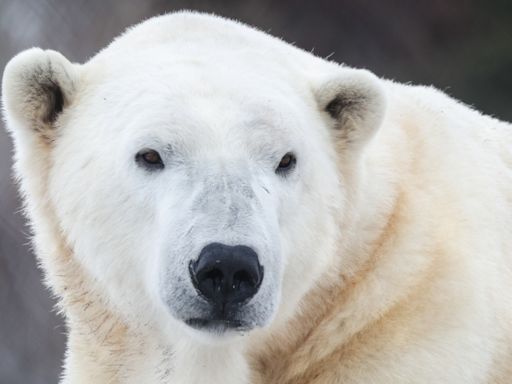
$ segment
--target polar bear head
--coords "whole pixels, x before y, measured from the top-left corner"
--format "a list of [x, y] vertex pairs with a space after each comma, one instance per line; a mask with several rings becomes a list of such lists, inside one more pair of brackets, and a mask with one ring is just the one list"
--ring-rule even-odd
[[[32, 49], [17, 55], [7, 66], [3, 77], [4, 115], [16, 147], [16, 167], [34, 229], [37, 248], [50, 280], [58, 274], [57, 241], [65, 243], [72, 251], [72, 257], [85, 272], [95, 293], [128, 324], [160, 330], [163, 334], [175, 336], [177, 327], [194, 336], [222, 338], [265, 326], [296, 311], [303, 296], [333, 264], [337, 240], [350, 203], [350, 181], [367, 144], [379, 126], [385, 107], [385, 99], [378, 79], [367, 71], [351, 69], [324, 61], [258, 31], [225, 19], [181, 12], [149, 20], [124, 34], [86, 64], [73, 64], [57, 52]], [[78, 277], [70, 276], [60, 295], [65, 295]], [[58, 239], [48, 233], [48, 226], [58, 227]]]

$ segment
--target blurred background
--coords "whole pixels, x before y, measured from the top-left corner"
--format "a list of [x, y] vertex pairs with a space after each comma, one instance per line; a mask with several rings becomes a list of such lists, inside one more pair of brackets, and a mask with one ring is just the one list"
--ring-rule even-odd
[[[319, 55], [353, 66], [368, 68], [380, 76], [403, 82], [431, 84], [486, 113], [507, 120], [512, 120], [512, 0], [481, 1], [447, 0], [337, 0], [294, 1], [288, 0], [196, 0], [192, 1], [134, 0], [115, 1], [103, 0], [0, 0], [0, 69], [16, 52], [35, 46], [58, 50], [73, 61], [85, 61], [127, 27], [152, 16], [184, 8], [216, 13], [249, 23]], [[28, 230], [20, 213], [20, 203], [10, 176], [12, 148], [6, 132], [0, 126], [0, 384], [43, 384], [57, 383], [64, 350], [65, 330], [62, 320], [52, 311], [53, 301], [41, 282], [41, 274], [28, 244]]]

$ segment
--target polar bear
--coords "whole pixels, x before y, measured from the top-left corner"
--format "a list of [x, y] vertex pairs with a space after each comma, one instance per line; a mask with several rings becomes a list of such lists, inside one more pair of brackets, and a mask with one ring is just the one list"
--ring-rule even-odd
[[68, 324], [68, 343], [62, 383], [230, 384], [441, 383], [511, 383], [512, 366], [512, 126], [479, 113], [432, 88], [398, 84], [375, 77], [372, 73], [328, 62], [245, 25], [211, 15], [183, 12], [152, 18], [132, 28], [83, 65], [71, 63], [59, 53], [35, 48], [21, 53], [8, 62], [3, 78], [3, 113], [15, 145], [15, 170], [33, 230], [35, 249]]

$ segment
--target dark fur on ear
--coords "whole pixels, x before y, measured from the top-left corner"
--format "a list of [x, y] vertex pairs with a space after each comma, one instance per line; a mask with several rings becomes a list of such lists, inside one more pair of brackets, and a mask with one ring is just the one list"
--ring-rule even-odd
[[326, 81], [316, 90], [316, 96], [319, 107], [328, 117], [337, 136], [342, 141], [345, 148], [358, 148], [362, 146], [370, 139], [380, 126], [385, 112], [386, 102], [385, 94], [379, 79], [371, 73], [365, 70], [341, 69], [339, 75], [333, 77]]
[[7, 65], [5, 69], [2, 83], [3, 95], [3, 105], [5, 116], [8, 121], [8, 129], [27, 129], [50, 141], [54, 137], [55, 124], [59, 116], [70, 102], [75, 93], [77, 78], [76, 67], [60, 54], [54, 51], [44, 51], [36, 47], [23, 52], [14, 57]]

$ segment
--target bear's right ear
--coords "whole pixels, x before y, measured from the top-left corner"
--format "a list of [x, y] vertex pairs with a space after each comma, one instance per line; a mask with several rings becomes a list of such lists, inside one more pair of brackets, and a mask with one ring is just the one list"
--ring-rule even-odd
[[20, 53], [10, 60], [5, 69], [2, 82], [3, 104], [4, 113], [7, 124], [7, 128], [13, 132], [20, 129], [25, 130], [38, 136], [45, 141], [53, 141], [55, 134], [56, 122], [61, 113], [69, 104], [74, 96], [78, 80], [78, 65], [70, 63], [64, 56], [57, 52], [49, 50], [44, 51], [38, 48], [33, 48]]

